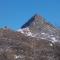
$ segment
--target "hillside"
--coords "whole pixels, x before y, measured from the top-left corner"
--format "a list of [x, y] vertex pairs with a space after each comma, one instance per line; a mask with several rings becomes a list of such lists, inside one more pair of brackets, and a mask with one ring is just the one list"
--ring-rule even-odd
[[42, 17], [38, 16], [34, 15], [36, 16], [34, 16], [25, 24], [21, 27], [22, 28], [17, 31], [14, 31], [8, 28], [0, 28], [0, 60], [60, 60], [60, 34], [59, 36], [60, 32], [60, 31], [52, 25], [44, 20], [44, 18], [42, 21]]

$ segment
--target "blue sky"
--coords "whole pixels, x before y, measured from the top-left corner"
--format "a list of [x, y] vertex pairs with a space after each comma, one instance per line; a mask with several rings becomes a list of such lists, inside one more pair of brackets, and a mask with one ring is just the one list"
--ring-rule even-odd
[[28, 19], [32, 18], [30, 17], [37, 13], [38, 14], [42, 16], [47, 19], [47, 21], [53, 24], [58, 27], [60, 27], [60, 0], [0, 0], [0, 27], [7, 26], [11, 28], [16, 30], [17, 29], [21, 27], [27, 20], [28, 22]]

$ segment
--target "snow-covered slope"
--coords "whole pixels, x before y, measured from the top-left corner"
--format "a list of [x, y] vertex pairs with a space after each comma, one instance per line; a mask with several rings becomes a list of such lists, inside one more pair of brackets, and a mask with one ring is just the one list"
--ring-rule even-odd
[[19, 32], [20, 32], [26, 36], [35, 37], [33, 38], [38, 38], [42, 39], [49, 40], [53, 43], [58, 42], [60, 42], [60, 37], [56, 35], [51, 35], [47, 33], [43, 32], [35, 34], [33, 32], [32, 33], [28, 27], [26, 28], [25, 28], [17, 30]]
[[47, 22], [46, 22], [44, 18], [38, 15], [34, 15], [30, 20], [21, 27], [21, 29], [16, 30], [19, 32], [20, 32], [26, 36], [29, 36], [42, 39], [49, 40], [53, 43], [58, 42], [60, 42], [60, 38], [58, 33], [59, 33], [57, 28], [56, 28], [51, 24]]
[[30, 30], [28, 29], [30, 28], [24, 28], [22, 29], [18, 29], [17, 31], [22, 33], [23, 34], [27, 36], [32, 36], [32, 34]]

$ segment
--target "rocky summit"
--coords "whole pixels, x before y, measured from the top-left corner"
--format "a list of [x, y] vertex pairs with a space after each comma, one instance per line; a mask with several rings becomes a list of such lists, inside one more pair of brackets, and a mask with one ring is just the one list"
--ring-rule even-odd
[[31, 19], [27, 20], [29, 21], [25, 23], [21, 28], [16, 31], [14, 31], [8, 28], [0, 28], [0, 60], [60, 60], [60, 30], [58, 29], [48, 22], [42, 17], [38, 15], [34, 15]]
[[57, 28], [50, 23], [45, 20], [46, 19], [38, 15], [34, 15], [31, 19], [27, 20], [29, 21], [25, 23], [21, 28], [22, 29], [18, 29], [18, 32], [20, 32], [27, 36], [31, 36], [31, 37], [44, 39], [52, 41], [52, 43], [56, 42], [60, 42], [60, 36], [59, 32], [60, 32]]

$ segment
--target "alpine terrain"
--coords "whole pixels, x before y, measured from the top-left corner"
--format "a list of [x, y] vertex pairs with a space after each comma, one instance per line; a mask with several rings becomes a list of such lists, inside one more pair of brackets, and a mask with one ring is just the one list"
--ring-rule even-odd
[[11, 29], [6, 27], [4, 28], [0, 28], [0, 60], [60, 60], [60, 30], [45, 20], [46, 19], [38, 15], [33, 15], [35, 16], [31, 16], [33, 17], [27, 21], [21, 28], [16, 31], [14, 31]]

